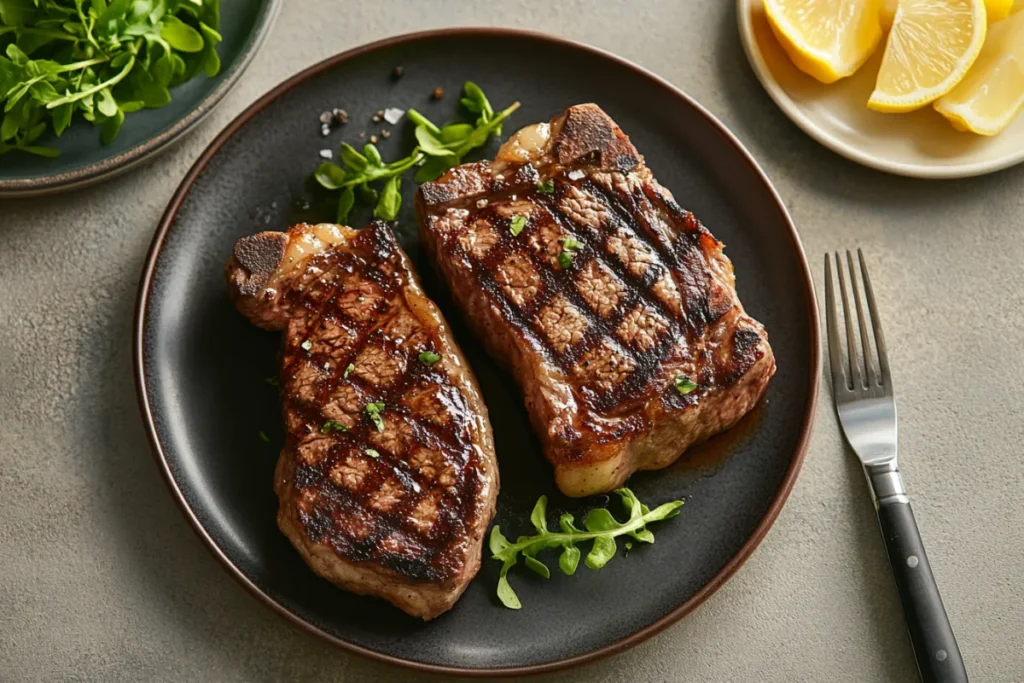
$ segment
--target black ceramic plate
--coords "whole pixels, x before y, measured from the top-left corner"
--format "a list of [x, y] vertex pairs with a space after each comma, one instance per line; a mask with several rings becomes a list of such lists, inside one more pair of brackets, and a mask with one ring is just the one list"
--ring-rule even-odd
[[280, 4], [280, 0], [221, 0], [221, 22], [219, 30], [225, 40], [217, 47], [222, 64], [220, 73], [211, 79], [201, 75], [171, 90], [172, 101], [165, 107], [128, 114], [118, 136], [108, 145], [101, 144], [99, 129], [77, 117], [60, 138], [48, 134], [35, 143], [59, 149], [61, 153], [58, 158], [44, 158], [16, 151], [0, 157], [0, 198], [48, 194], [84, 186], [119, 173], [162, 151], [196, 125], [227, 93], [241, 75], [264, 40]]
[[[246, 110], [210, 145], [181, 185], [159, 227], [144, 272], [137, 309], [136, 370], [142, 410], [166, 480], [197, 531], [233, 575], [262, 600], [293, 621], [343, 647], [382, 660], [435, 671], [492, 675], [550, 670], [620, 650], [660, 630], [694, 608], [733, 574], [765, 535], [793, 485], [807, 445], [819, 373], [819, 346], [812, 284], [797, 235], [776, 193], [750, 156], [720, 123], [673, 86], [629, 63], [595, 49], [536, 34], [492, 29], [454, 29], [396, 37], [339, 55], [292, 77]], [[498, 564], [488, 560], [453, 611], [425, 624], [378, 600], [351, 595], [312, 574], [276, 527], [272, 474], [283, 433], [276, 393], [263, 379], [274, 374], [279, 335], [259, 331], [232, 308], [221, 272], [237, 237], [270, 228], [281, 229], [298, 220], [332, 220], [333, 206], [307, 182], [320, 154], [377, 127], [369, 121], [378, 108], [415, 106], [439, 122], [455, 115], [460, 84], [470, 78], [481, 85], [497, 108], [522, 100], [507, 130], [551, 117], [573, 103], [598, 102], [633, 139], [657, 177], [727, 245], [737, 273], [739, 293], [748, 310], [767, 327], [779, 368], [761, 405], [738, 426], [666, 470], [634, 476], [628, 484], [650, 505], [684, 497], [683, 515], [653, 528], [658, 542], [616, 557], [600, 572], [583, 568], [572, 578], [556, 572], [547, 582], [517, 568], [511, 578], [525, 607], [519, 611], [505, 610], [495, 598]], [[482, 352], [425, 261], [416, 239], [412, 182], [407, 182], [396, 232], [446, 316], [478, 377], [494, 426], [502, 482], [496, 519], [509, 536], [527, 531], [530, 508], [541, 494], [549, 495], [551, 512], [583, 512], [608, 497], [572, 500], [558, 494], [513, 382]], [[321, 137], [318, 114], [339, 105], [349, 111], [351, 123], [327, 139]], [[386, 159], [407, 153], [414, 143], [406, 125], [380, 145]], [[396, 83], [388, 78], [396, 65], [404, 65], [405, 77]], [[428, 94], [440, 85], [449, 95], [432, 103]], [[270, 436], [271, 444], [260, 442], [260, 429]]]

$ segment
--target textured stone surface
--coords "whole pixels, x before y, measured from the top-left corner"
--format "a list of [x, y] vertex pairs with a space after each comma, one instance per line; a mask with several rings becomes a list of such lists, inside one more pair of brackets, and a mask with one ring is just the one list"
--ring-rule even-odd
[[[492, 24], [541, 29], [588, 42], [638, 62], [679, 85], [726, 122], [764, 165], [796, 219], [817, 278], [825, 249], [862, 246], [872, 261], [900, 401], [903, 468], [937, 577], [974, 683], [1024, 681], [1019, 635], [1024, 629], [1024, 522], [1021, 412], [1024, 379], [1024, 294], [1018, 280], [1024, 254], [1024, 167], [979, 179], [952, 182], [916, 181], [883, 175], [843, 160], [802, 135], [770, 102], [745, 64], [731, 1], [471, 2], [456, 0], [354, 2], [288, 1], [261, 54], [220, 108], [186, 141], [154, 162], [100, 187], [48, 199], [0, 201], [0, 679], [16, 681], [283, 681], [434, 681], [347, 655], [292, 627], [247, 595], [202, 547], [171, 500], [152, 461], [136, 407], [130, 362], [131, 318], [138, 277], [156, 222], [180, 177], [216, 132], [259, 94], [300, 68], [360, 42], [399, 32], [458, 24]], [[912, 660], [862, 476], [843, 449], [826, 390], [809, 456], [794, 493], [768, 538], [736, 577], [692, 615], [646, 643], [612, 659], [538, 681], [846, 681], [861, 683], [915, 680]]]

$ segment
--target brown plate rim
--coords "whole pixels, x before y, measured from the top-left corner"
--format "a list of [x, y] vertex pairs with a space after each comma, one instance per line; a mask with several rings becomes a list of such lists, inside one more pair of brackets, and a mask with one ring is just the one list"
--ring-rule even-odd
[[194, 108], [168, 128], [120, 154], [67, 172], [28, 178], [0, 180], [0, 198], [5, 199], [51, 195], [82, 188], [119, 175], [164, 152], [205, 119], [234, 87], [248, 68], [265, 41], [283, 4], [283, 0], [268, 0], [258, 20], [258, 28], [246, 38], [246, 44], [240, 57], [230, 68], [224, 81], [199, 102]]
[[[710, 112], [671, 83], [642, 67], [604, 50], [568, 39], [528, 30], [490, 27], [459, 27], [418, 31], [385, 38], [342, 52], [304, 69], [283, 81], [250, 105], [219, 133], [196, 161], [177, 189], [160, 221], [145, 262], [137, 297], [133, 330], [133, 361], [138, 401], [154, 457], [173, 496], [194, 530], [207, 547], [241, 585], [279, 614], [296, 625], [346, 650], [374, 660], [422, 672], [471, 677], [507, 677], [546, 673], [592, 662], [623, 651], [660, 632], [691, 612], [721, 587], [747, 560], [767, 534], [791, 492], [807, 452], [816, 409], [822, 361], [815, 290], [808, 263], [795, 226], [781, 198], [764, 172], [741, 142]], [[547, 42], [558, 46], [571, 48], [611, 61], [656, 84], [710, 121], [726, 143], [732, 145], [769, 190], [786, 225], [803, 271], [804, 296], [811, 325], [810, 384], [799, 441], [780, 488], [764, 516], [745, 543], [720, 571], [692, 596], [666, 615], [616, 642], [576, 656], [538, 664], [506, 667], [478, 668], [432, 664], [392, 656], [345, 641], [304, 620], [267, 595], [231, 561], [202, 526], [174, 479], [159, 440], [146, 386], [143, 339], [149, 297], [157, 260], [174, 219], [191, 186], [226, 142], [253, 117], [294, 86], [368, 52], [429, 38], [449, 38], [464, 36], [514, 37]]]

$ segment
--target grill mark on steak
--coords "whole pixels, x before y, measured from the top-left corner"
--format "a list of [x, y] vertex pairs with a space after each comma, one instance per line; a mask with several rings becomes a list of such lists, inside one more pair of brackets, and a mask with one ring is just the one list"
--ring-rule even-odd
[[[288, 435], [274, 483], [281, 501], [278, 524], [314, 569], [347, 589], [383, 596], [411, 614], [428, 619], [451, 607], [479, 567], [481, 542], [493, 511], [498, 480], [490, 429], [476, 383], [435, 306], [427, 300], [389, 228], [379, 221], [359, 231], [337, 226], [297, 226], [285, 233], [264, 233], [242, 240], [245, 264], [236, 255], [226, 270], [236, 305], [255, 322], [271, 329], [285, 329], [280, 389]], [[381, 404], [382, 431], [366, 411], [369, 404]], [[438, 353], [442, 360], [428, 366], [417, 359], [424, 350]]]
[[[774, 360], [762, 327], [744, 313], [735, 292], [732, 268], [717, 239], [656, 182], [637, 151], [610, 118], [594, 105], [577, 105], [551, 121], [513, 135], [492, 161], [464, 165], [421, 187], [417, 200], [422, 240], [468, 318], [493, 353], [510, 366], [525, 391], [527, 405], [562, 490], [574, 496], [618, 487], [633, 469], [662, 467], [675, 460], [685, 447], [731, 425], [754, 405], [774, 371]], [[579, 244], [566, 268], [559, 267], [560, 240], [572, 236]], [[674, 378], [685, 374], [698, 383], [698, 389], [683, 396], [674, 387]], [[509, 232], [514, 215], [528, 216], [527, 225], [517, 237]], [[540, 179], [553, 186], [553, 191], [540, 192]]]

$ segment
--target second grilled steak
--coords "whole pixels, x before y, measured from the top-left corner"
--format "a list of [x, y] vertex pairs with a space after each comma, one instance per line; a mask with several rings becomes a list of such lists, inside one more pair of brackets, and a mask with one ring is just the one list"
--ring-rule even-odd
[[377, 222], [359, 231], [336, 225], [297, 225], [285, 233], [267, 232], [240, 239], [225, 272], [236, 306], [256, 324], [267, 329], [285, 331], [281, 362], [281, 401], [288, 436], [277, 465], [274, 485], [279, 501], [278, 525], [315, 572], [350, 591], [382, 597], [414, 616], [430, 619], [450, 608], [479, 569], [483, 536], [492, 516], [499, 482], [490, 425], [475, 379], [435, 305], [424, 295], [410, 264], [387, 225]]
[[640, 155], [616, 124], [596, 105], [575, 105], [550, 122], [522, 129], [501, 148], [494, 162], [464, 164], [420, 188], [417, 198], [421, 237], [466, 317], [492, 353], [513, 371], [524, 393], [527, 407], [562, 492], [575, 497], [613, 490], [637, 469], [658, 469], [675, 461], [688, 447], [732, 426], [757, 403], [776, 367], [764, 328], [745, 313], [736, 295], [732, 266], [719, 242], [655, 180]]

